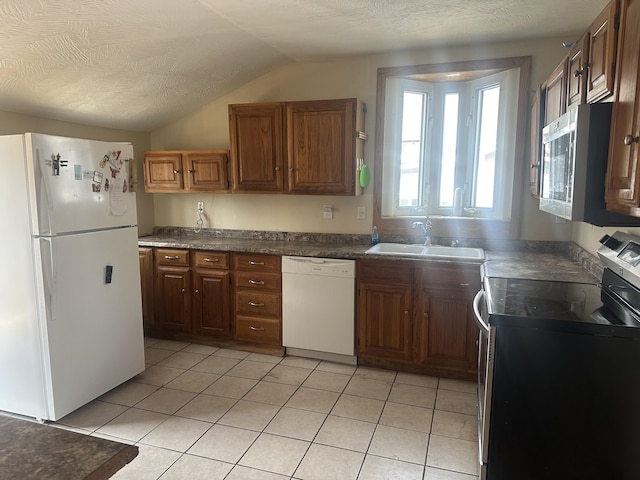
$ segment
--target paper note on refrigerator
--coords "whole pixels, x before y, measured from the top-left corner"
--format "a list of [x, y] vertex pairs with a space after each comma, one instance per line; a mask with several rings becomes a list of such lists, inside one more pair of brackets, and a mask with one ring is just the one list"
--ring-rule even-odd
[[110, 215], [115, 216], [120, 216], [126, 214], [127, 210], [127, 204], [125, 200], [126, 190], [126, 181], [124, 177], [116, 174], [116, 177], [111, 179], [109, 191], [109, 195]]

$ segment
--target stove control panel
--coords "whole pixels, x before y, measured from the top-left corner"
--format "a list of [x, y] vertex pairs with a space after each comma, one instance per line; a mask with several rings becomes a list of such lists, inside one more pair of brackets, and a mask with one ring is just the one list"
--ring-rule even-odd
[[640, 237], [625, 232], [617, 231], [612, 235], [605, 235], [600, 240], [601, 246], [597, 252], [599, 257], [605, 266], [634, 285], [640, 288]]

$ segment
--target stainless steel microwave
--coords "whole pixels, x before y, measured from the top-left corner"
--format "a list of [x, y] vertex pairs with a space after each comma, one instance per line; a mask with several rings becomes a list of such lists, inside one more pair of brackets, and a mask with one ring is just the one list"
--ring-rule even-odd
[[607, 165], [612, 103], [598, 103], [575, 106], [545, 127], [542, 132], [541, 189], [539, 209], [570, 221], [579, 221], [600, 226], [623, 226], [640, 225], [640, 218], [633, 217], [607, 211], [605, 203], [605, 180]]

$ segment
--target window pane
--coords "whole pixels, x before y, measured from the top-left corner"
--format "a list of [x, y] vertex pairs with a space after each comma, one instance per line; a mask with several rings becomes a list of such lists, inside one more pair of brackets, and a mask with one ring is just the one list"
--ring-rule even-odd
[[444, 112], [442, 142], [442, 152], [440, 170], [439, 207], [453, 207], [455, 172], [455, 167], [457, 151], [458, 118], [459, 100], [459, 93], [446, 93], [444, 100]]
[[478, 142], [476, 148], [476, 158], [475, 199], [474, 206], [480, 208], [493, 208], [494, 198], [495, 173], [496, 161], [496, 152], [498, 136], [498, 117], [500, 93], [500, 85], [480, 90], [478, 117], [479, 121], [478, 130], [479, 128]]
[[415, 206], [420, 205], [420, 163], [423, 147], [423, 124], [425, 115], [426, 99], [426, 94], [405, 91], [403, 98], [403, 109], [401, 143], [400, 168], [398, 190], [398, 206]]

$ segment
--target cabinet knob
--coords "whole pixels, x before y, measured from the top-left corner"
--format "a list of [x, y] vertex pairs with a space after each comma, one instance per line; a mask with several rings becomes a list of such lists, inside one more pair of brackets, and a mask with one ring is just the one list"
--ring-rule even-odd
[[189, 172], [187, 173], [195, 173], [195, 170], [191, 169], [187, 171]]
[[640, 137], [636, 136], [635, 138], [633, 135], [629, 134], [630, 135], [626, 135], [623, 140], [624, 144], [628, 146], [634, 144], [632, 143], [637, 143], [640, 141]]
[[280, 169], [279, 165], [278, 167], [277, 165], [275, 168], [275, 171], [279, 171]]
[[180, 170], [173, 170], [173, 173], [176, 174], [180, 173]]
[[428, 312], [424, 312], [423, 315], [426, 319], [427, 318], [429, 317], [429, 313]]
[[201, 293], [200, 292], [199, 289], [196, 289], [195, 292], [197, 294]]
[[183, 288], [181, 289], [182, 293], [185, 293], [186, 290]]
[[290, 167], [289, 170], [289, 172], [293, 172], [294, 171], [293, 167]]
[[408, 315], [409, 313], [408, 309], [407, 311], [406, 309], [404, 312], [404, 315]]

